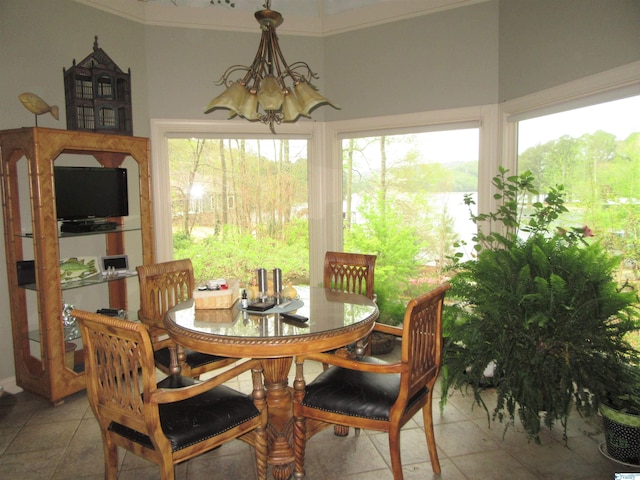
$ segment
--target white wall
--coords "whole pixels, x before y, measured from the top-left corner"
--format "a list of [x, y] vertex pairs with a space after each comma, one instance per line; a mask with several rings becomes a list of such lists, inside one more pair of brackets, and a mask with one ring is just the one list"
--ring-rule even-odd
[[500, 0], [500, 102], [512, 100], [539, 91], [605, 71], [640, 60], [640, 0]]
[[325, 94], [343, 106], [341, 111], [326, 110], [327, 120], [339, 120], [438, 110], [496, 103], [498, 96], [498, 2], [494, 1], [474, 5], [329, 37], [325, 41], [327, 87]]

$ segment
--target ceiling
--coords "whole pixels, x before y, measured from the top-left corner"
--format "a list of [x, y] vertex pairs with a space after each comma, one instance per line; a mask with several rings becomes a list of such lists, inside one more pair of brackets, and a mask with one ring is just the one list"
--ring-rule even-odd
[[[329, 35], [367, 27], [487, 1], [489, 0], [271, 0], [271, 9], [281, 12], [285, 20], [278, 29], [279, 33], [309, 36], [318, 36]], [[155, 25], [255, 32], [258, 26], [252, 13], [263, 8], [266, 0], [74, 0], [78, 2], [149, 25]]]

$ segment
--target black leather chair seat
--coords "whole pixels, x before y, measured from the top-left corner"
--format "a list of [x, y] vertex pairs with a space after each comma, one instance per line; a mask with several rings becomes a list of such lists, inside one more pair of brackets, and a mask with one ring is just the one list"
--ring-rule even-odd
[[[363, 372], [337, 367], [333, 367], [326, 370], [305, 387], [305, 395], [301, 404], [329, 412], [371, 419], [388, 421], [391, 407], [394, 403], [399, 393], [400, 383], [400, 374], [380, 374], [368, 372]], [[428, 388], [425, 388], [414, 395], [408, 402], [407, 409], [428, 393]], [[377, 358], [365, 356], [357, 359], [362, 362], [382, 364], [388, 363]]]
[[[219, 434], [251, 418], [259, 416], [260, 414], [250, 397], [225, 386], [221, 385], [207, 392], [192, 398], [173, 403], [159, 405], [159, 415], [163, 431], [170, 441], [174, 452], [205, 439]], [[152, 449], [153, 447], [149, 437], [120, 424], [112, 422], [108, 429]], [[181, 388], [197, 382], [193, 379], [177, 375], [172, 375], [158, 383], [158, 388]], [[211, 408], [212, 403], [216, 408]]]
[[[332, 367], [326, 370], [306, 386], [304, 399], [300, 402], [304, 405], [323, 410], [352, 416], [382, 420], [388, 420], [390, 409], [398, 395], [400, 384], [400, 374], [378, 374], [367, 372], [363, 372], [336, 367]], [[359, 361], [382, 364], [386, 363], [374, 357], [360, 357]]]
[[[216, 362], [222, 360], [224, 357], [213, 355], [203, 353], [184, 348], [186, 359], [186, 364], [192, 369]], [[154, 352], [154, 361], [169, 368], [170, 364], [170, 349], [167, 347]]]

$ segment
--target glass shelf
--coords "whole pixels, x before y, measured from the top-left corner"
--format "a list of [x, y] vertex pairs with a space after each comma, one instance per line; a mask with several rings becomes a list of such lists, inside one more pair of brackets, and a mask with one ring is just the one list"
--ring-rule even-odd
[[[59, 232], [58, 235], [59, 238], [65, 238], [85, 236], [100, 235], [118, 233], [130, 231], [134, 231], [141, 230], [141, 226], [133, 225], [129, 226], [127, 225], [119, 226], [112, 230], [99, 231], [83, 232]], [[17, 235], [18, 237], [29, 238], [33, 238], [33, 234], [30, 232], [24, 232]]]
[[[61, 290], [66, 290], [101, 284], [107, 283], [112, 281], [116, 281], [138, 276], [136, 272], [129, 273], [109, 276], [104, 276], [100, 274], [84, 279], [66, 282], [61, 284]], [[28, 290], [37, 291], [37, 287], [35, 283], [23, 285], [20, 287]]]
[[[40, 343], [40, 332], [38, 329], [28, 330], [28, 339], [36, 343]], [[137, 313], [132, 311], [127, 311], [124, 320], [128, 320], [132, 322], [138, 322]], [[71, 338], [65, 338], [65, 341], [72, 341], [76, 340], [81, 339], [81, 336], [78, 332], [78, 335]], [[119, 317], [113, 317], [116, 318], [123, 318]]]

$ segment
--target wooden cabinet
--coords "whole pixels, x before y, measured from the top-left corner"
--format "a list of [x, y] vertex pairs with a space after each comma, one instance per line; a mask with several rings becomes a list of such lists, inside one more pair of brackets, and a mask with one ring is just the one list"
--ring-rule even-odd
[[[125, 254], [132, 245], [125, 246], [126, 235], [132, 230], [139, 231], [135, 248], [140, 258], [131, 267], [138, 263], [154, 263], [154, 241], [152, 215], [149, 142], [147, 138], [41, 128], [37, 127], [0, 131], [1, 168], [5, 243], [16, 380], [19, 387], [47, 398], [54, 404], [62, 402], [66, 396], [85, 388], [85, 377], [81, 368], [70, 368], [65, 365], [65, 342], [62, 315], [63, 303], [60, 267], [61, 242], [81, 242], [82, 236], [75, 237], [71, 234], [60, 234], [55, 205], [54, 162], [69, 158], [93, 161], [92, 156], [102, 167], [119, 167], [125, 162], [137, 167], [138, 188], [129, 191], [129, 203], [135, 213], [135, 226], [127, 225], [128, 217], [108, 219], [119, 224], [116, 230], [93, 233], [100, 239], [104, 239], [104, 249], [94, 256]], [[97, 279], [85, 285], [103, 283], [109, 307], [128, 310], [126, 278], [102, 278], [99, 274]], [[18, 285], [17, 262], [33, 259], [35, 270], [35, 285], [26, 287]], [[82, 358], [81, 344], [75, 358]], [[139, 212], [133, 208], [137, 204], [139, 193]], [[80, 288], [86, 284], [79, 283], [72, 286]], [[90, 309], [85, 304], [77, 308]], [[105, 304], [90, 307], [97, 309]]]

